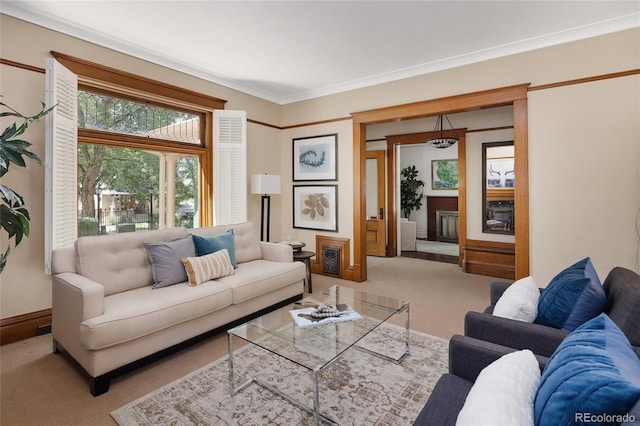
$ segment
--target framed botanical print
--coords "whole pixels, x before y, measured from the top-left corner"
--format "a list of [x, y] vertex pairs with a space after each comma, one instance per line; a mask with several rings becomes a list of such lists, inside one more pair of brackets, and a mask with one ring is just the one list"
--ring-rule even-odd
[[293, 185], [293, 228], [320, 230], [338, 232], [337, 221], [337, 185]]
[[298, 138], [293, 139], [293, 153], [292, 157], [293, 177], [293, 181], [332, 181], [337, 180], [337, 134], [328, 134], [326, 135]]

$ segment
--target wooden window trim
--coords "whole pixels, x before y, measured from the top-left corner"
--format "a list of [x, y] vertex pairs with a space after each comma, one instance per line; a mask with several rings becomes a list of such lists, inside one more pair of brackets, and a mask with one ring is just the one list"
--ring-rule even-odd
[[55, 59], [79, 77], [79, 86], [85, 89], [111, 94], [139, 101], [147, 101], [157, 105], [162, 105], [199, 114], [203, 119], [201, 131], [201, 145], [196, 145], [145, 138], [129, 135], [124, 135], [85, 129], [78, 129], [78, 143], [86, 143], [169, 152], [197, 156], [200, 164], [200, 226], [211, 226], [213, 222], [213, 165], [211, 160], [213, 149], [213, 109], [224, 109], [226, 100], [207, 95], [116, 69], [58, 52], [50, 51]]

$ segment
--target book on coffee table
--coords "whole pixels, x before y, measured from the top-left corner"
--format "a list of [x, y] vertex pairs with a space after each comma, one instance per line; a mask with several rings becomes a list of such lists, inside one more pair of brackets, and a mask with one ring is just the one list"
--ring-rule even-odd
[[327, 317], [323, 318], [316, 318], [311, 315], [317, 308], [313, 307], [291, 310], [289, 312], [297, 326], [302, 328], [306, 327], [339, 322], [356, 320], [363, 318], [347, 304], [339, 304], [335, 307], [339, 312], [338, 316]]

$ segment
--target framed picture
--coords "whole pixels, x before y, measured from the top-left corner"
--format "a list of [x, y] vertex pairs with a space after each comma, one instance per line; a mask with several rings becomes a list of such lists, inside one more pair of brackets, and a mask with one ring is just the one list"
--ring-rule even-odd
[[293, 228], [308, 229], [338, 232], [337, 222], [337, 185], [293, 185]]
[[486, 188], [497, 189], [514, 189], [515, 185], [515, 176], [514, 157], [508, 158], [499, 158], [487, 159], [486, 164]]
[[446, 159], [444, 160], [432, 160], [432, 190], [454, 190], [458, 189], [458, 159]]
[[292, 157], [293, 173], [293, 181], [328, 181], [337, 180], [337, 134], [330, 134], [326, 135], [300, 138], [293, 139], [293, 153]]

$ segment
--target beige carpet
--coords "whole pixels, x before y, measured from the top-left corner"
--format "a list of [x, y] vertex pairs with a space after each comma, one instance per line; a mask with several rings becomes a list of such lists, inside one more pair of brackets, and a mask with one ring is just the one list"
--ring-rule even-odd
[[[110, 391], [96, 398], [91, 396], [87, 380], [62, 356], [53, 354], [51, 335], [45, 335], [0, 347], [0, 425], [115, 425], [110, 412], [198, 369], [227, 354], [227, 338], [223, 333], [112, 381]], [[464, 314], [470, 310], [483, 310], [489, 303], [489, 285], [495, 278], [464, 273], [457, 265], [410, 258], [397, 257], [384, 259], [368, 269], [368, 282], [356, 283], [319, 275], [313, 275], [314, 291], [322, 291], [336, 283], [392, 297], [404, 298], [411, 301], [411, 329], [448, 339], [455, 333], [462, 333]]]
[[[410, 345], [411, 355], [399, 365], [351, 348], [320, 375], [320, 411], [342, 425], [367, 425], [372, 424], [411, 425], [426, 402], [436, 381], [447, 369], [447, 340], [412, 331]], [[259, 385], [251, 384], [232, 398], [229, 394], [228, 358], [226, 356], [113, 412], [113, 416], [120, 426], [183, 425], [314, 425], [313, 416]], [[236, 386], [256, 377], [287, 395], [292, 396], [308, 407], [313, 407], [311, 372], [255, 346], [243, 347], [234, 353], [234, 370], [239, 377]], [[396, 357], [404, 352], [404, 328], [390, 325], [379, 328], [362, 343], [364, 347]]]

